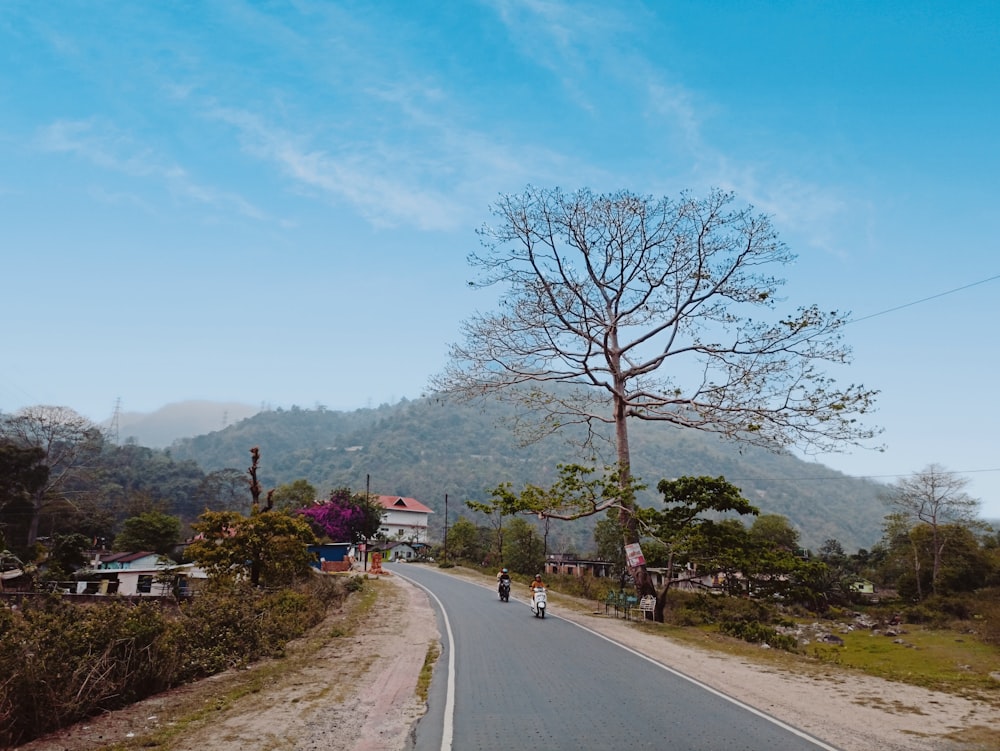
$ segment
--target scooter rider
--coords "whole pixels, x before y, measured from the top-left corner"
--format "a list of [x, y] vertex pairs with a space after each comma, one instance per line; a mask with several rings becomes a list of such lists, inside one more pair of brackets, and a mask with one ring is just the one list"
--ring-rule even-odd
[[533, 594], [536, 589], [544, 590], [545, 586], [541, 578], [540, 574], [536, 574], [533, 580], [529, 583], [529, 587]]
[[498, 587], [498, 592], [501, 585], [505, 580], [509, 587], [511, 578], [508, 572], [508, 568], [502, 568], [500, 572], [499, 571], [497, 575]]

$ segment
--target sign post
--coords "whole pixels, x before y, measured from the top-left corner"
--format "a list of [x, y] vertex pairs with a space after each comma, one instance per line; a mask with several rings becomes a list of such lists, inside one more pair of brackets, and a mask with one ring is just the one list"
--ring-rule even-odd
[[646, 595], [641, 598], [639, 604], [640, 611], [642, 612], [645, 620], [654, 620], [655, 597], [651, 595]]
[[639, 544], [637, 543], [631, 543], [624, 546], [627, 564], [627, 565], [632, 568], [645, 564], [645, 560]]

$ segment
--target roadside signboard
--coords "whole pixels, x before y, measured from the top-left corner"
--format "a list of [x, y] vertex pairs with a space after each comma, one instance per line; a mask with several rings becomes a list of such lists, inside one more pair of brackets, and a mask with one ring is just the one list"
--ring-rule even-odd
[[646, 564], [640, 547], [639, 543], [633, 543], [625, 545], [625, 553], [628, 567], [634, 567]]

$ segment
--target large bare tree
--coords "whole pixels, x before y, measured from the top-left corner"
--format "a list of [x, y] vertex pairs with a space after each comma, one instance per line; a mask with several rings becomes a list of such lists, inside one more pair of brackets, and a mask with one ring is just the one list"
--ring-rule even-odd
[[67, 494], [67, 486], [92, 468], [92, 461], [100, 452], [103, 438], [97, 426], [70, 408], [40, 405], [25, 408], [11, 415], [0, 415], [0, 437], [23, 448], [38, 448], [42, 453], [40, 464], [48, 468], [47, 479], [31, 492], [32, 514], [28, 530], [27, 543], [29, 547], [36, 542], [42, 514], [49, 506], [60, 503], [74, 504], [75, 500]]
[[[932, 569], [930, 578], [932, 594], [937, 594], [942, 563], [949, 538], [944, 529], [948, 524], [972, 529], [984, 526], [979, 517], [980, 501], [964, 492], [969, 481], [935, 463], [908, 477], [901, 479], [889, 488], [882, 496], [897, 512], [890, 521], [904, 524], [907, 536], [913, 541], [912, 528], [917, 525], [926, 525], [930, 532]], [[914, 567], [918, 597], [922, 599], [924, 595], [921, 579], [919, 554], [914, 546]]]
[[[779, 312], [781, 280], [771, 274], [794, 259], [767, 218], [749, 207], [735, 208], [732, 194], [715, 190], [705, 197], [650, 198], [624, 191], [608, 195], [528, 187], [522, 194], [501, 196], [492, 209], [496, 221], [480, 230], [483, 249], [468, 258], [480, 275], [471, 285], [501, 288], [497, 311], [474, 315], [463, 324], [464, 342], [452, 345], [449, 366], [431, 382], [434, 389], [468, 398], [489, 395], [513, 401], [534, 417], [535, 438], [573, 424], [586, 426], [588, 438], [599, 434], [598, 425], [612, 425], [618, 480], [626, 491], [631, 487], [629, 419], [652, 420], [711, 432], [774, 449], [792, 445], [826, 451], [869, 440], [877, 431], [863, 426], [858, 417], [871, 410], [876, 392], [857, 385], [838, 387], [822, 366], [848, 363], [850, 351], [842, 342], [843, 316], [811, 306]], [[629, 493], [614, 502], [624, 506], [625, 543], [639, 541]], [[641, 564], [631, 569], [641, 594], [656, 593], [651, 578]]]

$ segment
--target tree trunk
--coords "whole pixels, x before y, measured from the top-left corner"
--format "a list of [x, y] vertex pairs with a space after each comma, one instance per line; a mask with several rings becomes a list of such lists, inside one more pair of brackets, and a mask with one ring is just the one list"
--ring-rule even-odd
[[37, 541], [41, 515], [43, 506], [43, 498], [34, 498], [32, 504], [32, 513], [28, 528], [27, 541], [27, 547], [31, 548]]
[[914, 559], [915, 578], [918, 600], [923, 600], [921, 576], [921, 567], [919, 557], [919, 551], [915, 543], [911, 542]]
[[[634, 500], [631, 496], [630, 450], [626, 418], [626, 405], [624, 399], [616, 393], [614, 399], [614, 408], [617, 454], [619, 469], [619, 485], [624, 490], [622, 501], [622, 522], [625, 545], [639, 544], [639, 534], [634, 512]], [[650, 595], [656, 596], [656, 589], [644, 563], [627, 567], [634, 580], [638, 597]], [[662, 623], [662, 611], [659, 619]]]
[[674, 579], [673, 574], [673, 565], [674, 555], [672, 549], [668, 556], [666, 578], [666, 584], [662, 590], [656, 594], [655, 606], [653, 613], [653, 621], [661, 623], [665, 621], [665, 613], [667, 605], [667, 599], [669, 590]]

